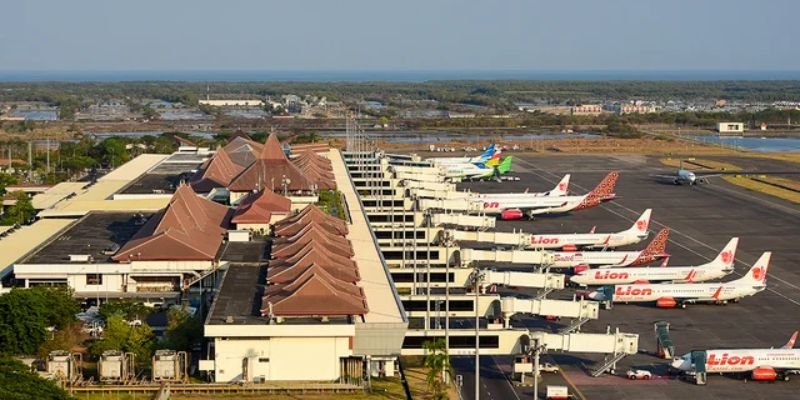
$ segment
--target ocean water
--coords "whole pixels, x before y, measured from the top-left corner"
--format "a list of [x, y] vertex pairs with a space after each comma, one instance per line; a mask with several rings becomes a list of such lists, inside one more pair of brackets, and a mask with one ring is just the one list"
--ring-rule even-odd
[[80, 82], [149, 81], [186, 81], [195, 82], [216, 81], [220, 82], [273, 81], [340, 82], [388, 81], [399, 82], [418, 82], [434, 80], [585, 80], [589, 81], [610, 80], [643, 80], [650, 81], [659, 80], [674, 81], [683, 80], [696, 81], [721, 80], [800, 80], [800, 70], [793, 71], [699, 70], [508, 70], [260, 70], [167, 70], [163, 71], [147, 70], [76, 71], [44, 70], [34, 71], [0, 70], [0, 82], [57, 81]]
[[800, 138], [794, 137], [764, 137], [766, 138], [757, 137], [709, 136], [693, 136], [693, 138], [699, 141], [721, 145], [725, 147], [736, 148], [741, 148], [755, 151], [766, 152], [793, 152], [800, 151]]

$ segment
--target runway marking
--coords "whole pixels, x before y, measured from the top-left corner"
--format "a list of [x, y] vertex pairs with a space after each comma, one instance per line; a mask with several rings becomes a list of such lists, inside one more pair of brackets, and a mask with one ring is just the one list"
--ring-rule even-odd
[[[555, 180], [542, 176], [542, 173], [556, 177], [560, 176], [556, 174], [539, 168], [527, 161], [520, 160], [518, 161], [528, 165], [532, 168], [540, 173], [532, 172], [551, 183], [555, 183]], [[695, 238], [676, 229], [670, 228], [672, 232], [714, 251], [718, 252], [719, 250]], [[671, 239], [669, 241], [684, 249], [709, 261], [714, 259], [709, 257]], [[796, 305], [800, 306], [800, 302], [779, 292], [774, 289], [768, 287], [765, 289], [779, 296]], [[800, 287], [788, 281], [777, 276], [772, 272], [769, 277], [795, 289], [800, 290]], [[640, 213], [617, 202], [612, 202], [609, 204], [623, 209], [638, 217]], [[628, 217], [606, 207], [606, 210], [630, 222], [635, 221], [635, 219]], [[652, 218], [651, 225], [668, 226]], [[745, 274], [741, 272], [735, 271], [731, 274], [742, 277]], [[572, 183], [572, 186], [588, 191], [585, 187]], [[752, 264], [743, 263], [748, 267], [752, 267]], [[742, 193], [731, 191], [737, 195]], [[769, 202], [773, 205], [777, 205], [776, 204]]]
[[512, 392], [517, 400], [521, 400], [519, 396], [516, 391], [516, 390], [508, 376], [500, 367], [496, 360], [495, 356], [490, 356], [497, 369], [504, 377]]

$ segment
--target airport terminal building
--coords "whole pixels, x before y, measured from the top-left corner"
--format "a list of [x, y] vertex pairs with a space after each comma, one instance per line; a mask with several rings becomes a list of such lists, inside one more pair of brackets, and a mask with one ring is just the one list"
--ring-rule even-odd
[[[32, 198], [41, 218], [32, 224], [10, 231], [0, 242], [0, 268], [5, 291], [11, 286], [66, 285], [74, 290], [75, 296], [91, 304], [128, 297], [151, 304], [170, 304], [197, 298], [207, 312], [204, 329], [208, 344], [197, 366], [219, 382], [253, 382], [298, 380], [356, 382], [367, 372], [376, 375], [394, 375], [408, 321], [339, 151], [324, 148], [287, 155], [274, 134], [263, 145], [240, 134], [217, 151], [186, 147], [171, 155], [141, 155], [94, 182], [71, 182], [57, 185]], [[342, 194], [344, 221], [312, 205], [320, 191], [335, 188]]]

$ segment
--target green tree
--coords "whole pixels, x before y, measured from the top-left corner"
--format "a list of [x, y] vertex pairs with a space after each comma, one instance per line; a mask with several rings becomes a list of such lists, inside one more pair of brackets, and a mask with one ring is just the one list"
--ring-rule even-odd
[[0, 220], [0, 224], [5, 225], [25, 224], [32, 219], [35, 214], [35, 210], [32, 205], [31, 200], [26, 193], [20, 191], [12, 194], [13, 198], [17, 201], [14, 205], [10, 206]]
[[48, 337], [47, 328], [53, 326], [57, 330], [66, 329], [75, 319], [74, 315], [78, 312], [79, 308], [77, 301], [73, 299], [69, 290], [65, 288], [36, 287], [28, 289], [17, 288], [0, 297], [0, 354], [33, 354]]
[[71, 398], [64, 390], [60, 388], [53, 382], [41, 378], [35, 373], [30, 371], [26, 365], [19, 361], [9, 357], [0, 357], [0, 399], [9, 400], [26, 400], [31, 399], [54, 400], [67, 400]]
[[111, 350], [119, 350], [125, 352], [134, 352], [137, 362], [144, 364], [150, 360], [154, 342], [154, 338], [152, 330], [147, 324], [135, 325], [131, 325], [119, 315], [112, 315], [106, 321], [106, 326], [103, 331], [103, 336], [92, 345], [90, 350], [93, 355], [100, 356], [104, 351]]
[[192, 316], [185, 308], [171, 308], [168, 312], [168, 322], [164, 347], [175, 350], [189, 350], [193, 343], [203, 337], [203, 326], [202, 322], [198, 316]]
[[424, 366], [428, 368], [426, 379], [428, 387], [432, 393], [435, 400], [442, 400], [447, 398], [446, 376], [450, 373], [450, 369], [449, 354], [447, 353], [445, 341], [442, 339], [438, 339], [431, 341], [427, 341], [422, 344], [426, 354], [424, 361]]
[[105, 140], [99, 144], [99, 154], [102, 160], [110, 166], [110, 167], [115, 168], [130, 160], [130, 154], [126, 148], [127, 143], [124, 139], [116, 137], [112, 137]]
[[117, 300], [112, 300], [100, 306], [99, 314], [102, 319], [107, 321], [111, 316], [116, 315], [120, 316], [126, 320], [143, 319], [152, 313], [153, 309], [145, 305], [141, 302], [122, 299]]
[[46, 330], [47, 324], [42, 311], [37, 304], [27, 301], [28, 296], [23, 294], [24, 289], [14, 289], [10, 293], [0, 296], [0, 354], [12, 355], [17, 354], [34, 354], [40, 345], [46, 338]]
[[18, 179], [16, 176], [4, 173], [0, 173], [0, 196], [6, 195], [6, 190], [7, 186], [16, 184], [18, 183]]
[[88, 335], [83, 330], [83, 323], [79, 321], [75, 321], [61, 329], [57, 329], [39, 348], [38, 353], [39, 357], [44, 358], [52, 351], [57, 350], [74, 351], [72, 350], [81, 345], [84, 341], [88, 339]]

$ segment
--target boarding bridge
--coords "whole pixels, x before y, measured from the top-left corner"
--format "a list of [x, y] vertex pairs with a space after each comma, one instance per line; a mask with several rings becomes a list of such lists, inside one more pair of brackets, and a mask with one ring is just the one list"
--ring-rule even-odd
[[[382, 210], [379, 208], [369, 212], [370, 224], [373, 228], [396, 227], [399, 225], [422, 228], [426, 229], [429, 215], [430, 225], [439, 234], [443, 226], [453, 227], [457, 227], [461, 229], [486, 230], [495, 228], [496, 218], [489, 216], [469, 215], [454, 213], [433, 213], [429, 214], [401, 209], [398, 206], [392, 209], [390, 205]], [[403, 213], [404, 217], [398, 217], [399, 213]]]
[[510, 326], [510, 318], [515, 314], [520, 313], [565, 318], [572, 318], [582, 322], [579, 324], [572, 324], [570, 330], [578, 329], [581, 325], [588, 321], [599, 317], [599, 303], [582, 299], [578, 300], [523, 299], [514, 297], [503, 297], [501, 300], [501, 310], [504, 321], [504, 326]]
[[618, 329], [613, 333], [609, 330], [606, 334], [586, 333], [563, 333], [555, 334], [544, 332], [530, 332], [530, 348], [536, 353], [550, 350], [574, 353], [599, 353], [607, 355], [600, 367], [592, 372], [592, 376], [596, 377], [609, 370], [614, 371], [617, 363], [626, 356], [638, 353], [638, 334], [621, 333]]
[[[525, 329], [499, 329], [482, 329], [478, 332], [480, 345], [479, 351], [481, 355], [513, 355], [528, 354], [532, 349], [537, 348], [541, 351], [557, 351], [566, 352], [619, 355], [626, 355], [635, 354], [638, 350], [638, 335], [618, 332], [598, 333], [569, 333], [561, 334], [532, 331]], [[400, 355], [426, 355], [425, 351], [422, 345], [426, 342], [445, 338], [445, 331], [441, 329], [434, 330], [408, 329], [406, 335]], [[447, 332], [450, 340], [449, 353], [452, 356], [475, 355], [475, 341], [476, 333], [474, 329], [451, 329]]]
[[[598, 303], [584, 300], [579, 300], [521, 299], [513, 297], [501, 297], [495, 294], [482, 294], [477, 297], [477, 306], [478, 316], [499, 322], [502, 320], [503, 326], [510, 327], [510, 316], [519, 313], [564, 318], [571, 318], [581, 320], [597, 319], [599, 315]], [[448, 296], [444, 294], [421, 294], [402, 296], [402, 301], [409, 318], [430, 317], [444, 317], [448, 313], [450, 317], [461, 318], [475, 317], [475, 304], [476, 296], [472, 294], [452, 294]], [[444, 303], [449, 299], [450, 304], [449, 313], [444, 310], [448, 309]], [[430, 302], [427, 309], [425, 302]]]
[[673, 342], [669, 333], [670, 323], [665, 321], [659, 321], [654, 324], [654, 327], [657, 345], [657, 353], [659, 357], [669, 360], [673, 359], [675, 354], [675, 350]]
[[[441, 183], [448, 182], [447, 178], [443, 175], [437, 174], [425, 174], [419, 173], [399, 172], [395, 172], [394, 175], [395, 179], [413, 181], [426, 182]], [[450, 179], [449, 182], [454, 182], [457, 180]]]
[[440, 210], [457, 211], [471, 213], [482, 213], [484, 210], [483, 201], [474, 199], [463, 198], [463, 199], [423, 199], [416, 199], [417, 209], [422, 210]]
[[456, 184], [447, 182], [424, 182], [413, 180], [400, 180], [400, 185], [409, 189], [427, 189], [441, 191], [456, 191]]
[[478, 198], [475, 193], [467, 191], [460, 191], [449, 189], [442, 190], [423, 186], [422, 188], [417, 188], [409, 189], [409, 194], [414, 197], [428, 199], [442, 199], [446, 200], [455, 199], [474, 199]]
[[479, 215], [469, 215], [454, 213], [433, 213], [431, 215], [432, 225], [437, 226], [449, 225], [450, 226], [456, 226], [462, 228], [469, 228], [479, 230], [491, 229], [495, 228], [496, 222], [496, 218], [493, 216]]
[[[541, 289], [547, 292], [564, 289], [565, 285], [565, 275], [560, 273], [551, 273], [508, 271], [481, 270], [481, 283], [483, 292], [491, 291], [491, 287], [495, 285]], [[474, 269], [450, 267], [449, 271], [450, 279], [445, 278], [447, 272], [446, 268], [431, 268], [431, 277], [430, 288], [442, 288], [448, 286], [454, 288], [471, 288], [474, 281]], [[397, 288], [412, 288], [414, 284], [414, 268], [404, 267], [402, 268], [390, 268], [390, 272]], [[416, 282], [427, 286], [427, 268], [423, 265], [418, 265]]]
[[473, 262], [484, 261], [500, 263], [523, 264], [527, 264], [535, 266], [545, 266], [553, 264], [555, 260], [554, 254], [548, 251], [532, 250], [484, 250], [467, 248], [463, 248], [459, 250], [461, 265], [468, 265]]

